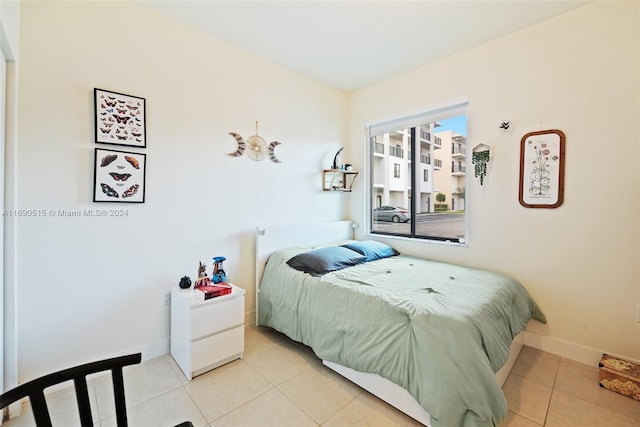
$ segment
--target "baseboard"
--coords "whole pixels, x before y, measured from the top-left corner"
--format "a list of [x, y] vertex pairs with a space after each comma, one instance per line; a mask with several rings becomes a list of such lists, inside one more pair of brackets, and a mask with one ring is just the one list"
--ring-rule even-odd
[[257, 311], [253, 310], [252, 311], [245, 313], [245, 325], [250, 326], [255, 326], [256, 324], [256, 312]]
[[138, 353], [138, 352], [142, 354], [142, 362], [165, 355], [170, 353], [170, 337], [168, 336], [139, 346], [135, 346], [110, 355], [107, 355], [103, 358], [115, 357], [127, 354]]
[[636, 360], [599, 349], [592, 348], [568, 341], [552, 337], [539, 335], [525, 331], [524, 345], [534, 348], [585, 364], [592, 366], [597, 366], [604, 352], [613, 356], [628, 360], [635, 363], [640, 363], [640, 361]]

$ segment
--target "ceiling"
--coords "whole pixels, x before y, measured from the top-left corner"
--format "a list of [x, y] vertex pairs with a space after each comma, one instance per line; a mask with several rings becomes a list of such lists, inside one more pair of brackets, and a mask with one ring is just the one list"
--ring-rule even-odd
[[591, 1], [555, 0], [440, 0], [418, 1], [399, 0], [385, 1], [267, 1], [163, 0], [147, 1], [139, 0], [141, 4], [154, 9], [297, 72], [344, 91], [356, 90], [398, 74], [456, 53], [584, 5]]

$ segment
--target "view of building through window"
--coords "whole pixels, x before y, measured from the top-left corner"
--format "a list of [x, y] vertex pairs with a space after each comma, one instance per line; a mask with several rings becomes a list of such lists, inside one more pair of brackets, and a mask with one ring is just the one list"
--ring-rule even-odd
[[465, 222], [466, 151], [466, 115], [462, 114], [420, 125], [399, 129], [370, 136], [371, 225], [370, 230], [374, 233], [459, 242], [464, 242], [466, 233]]

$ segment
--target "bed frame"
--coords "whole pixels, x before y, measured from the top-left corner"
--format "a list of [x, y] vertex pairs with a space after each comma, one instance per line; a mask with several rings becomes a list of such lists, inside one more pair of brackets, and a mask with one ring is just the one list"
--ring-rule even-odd
[[[300, 223], [264, 228], [257, 227], [255, 244], [256, 256], [255, 274], [256, 304], [256, 325], [259, 325], [258, 317], [259, 309], [258, 303], [259, 287], [266, 263], [272, 253], [278, 249], [297, 246], [316, 245], [354, 238], [354, 224], [351, 220], [330, 222]], [[335, 363], [323, 360], [323, 364], [423, 424], [430, 427], [430, 416], [405, 389], [378, 375], [356, 371]], [[523, 332], [516, 337], [512, 343], [508, 360], [505, 364], [496, 374], [496, 378], [501, 387], [504, 383], [519, 354], [524, 342]]]

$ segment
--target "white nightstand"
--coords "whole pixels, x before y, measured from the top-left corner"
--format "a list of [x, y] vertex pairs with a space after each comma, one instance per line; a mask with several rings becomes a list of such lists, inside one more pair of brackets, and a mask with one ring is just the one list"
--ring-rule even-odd
[[198, 291], [190, 289], [185, 290], [173, 289], [171, 296], [171, 354], [186, 376], [190, 381], [194, 377], [231, 361], [242, 357], [244, 349], [244, 290], [233, 285], [233, 290], [230, 294], [204, 300]]

